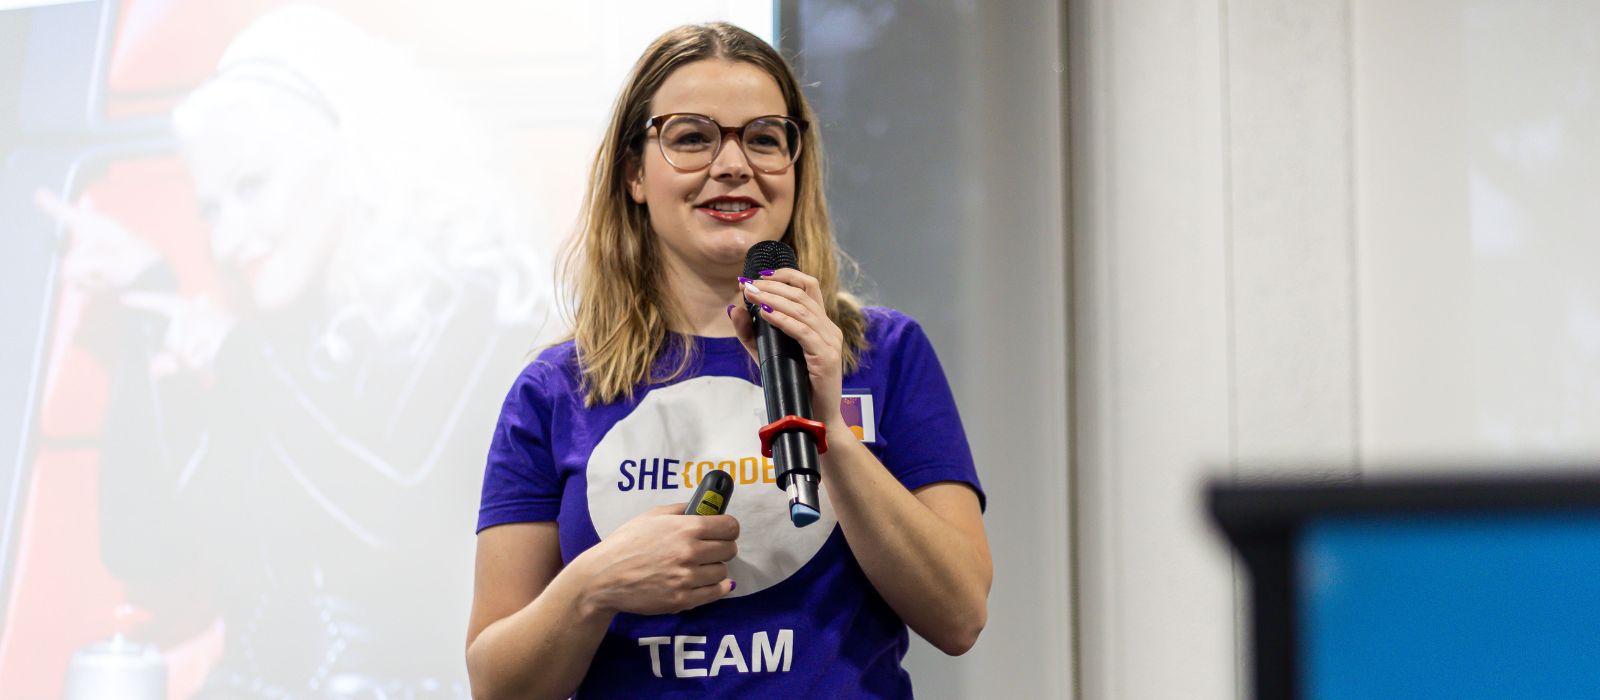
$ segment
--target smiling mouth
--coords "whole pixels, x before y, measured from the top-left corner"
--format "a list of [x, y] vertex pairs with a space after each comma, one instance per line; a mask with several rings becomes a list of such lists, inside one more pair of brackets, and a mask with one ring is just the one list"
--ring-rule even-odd
[[715, 198], [696, 206], [697, 210], [718, 221], [730, 223], [735, 223], [747, 220], [756, 215], [761, 207], [748, 198]]
[[233, 261], [232, 266], [239, 276], [252, 284], [256, 282], [265, 266], [268, 256], [263, 255], [240, 261]]

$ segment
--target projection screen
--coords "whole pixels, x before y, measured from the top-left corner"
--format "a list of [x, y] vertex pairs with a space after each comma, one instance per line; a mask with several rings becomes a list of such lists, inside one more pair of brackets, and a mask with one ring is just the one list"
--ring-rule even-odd
[[[771, 2], [695, 1], [532, 3], [509, 0], [415, 3], [352, 0], [307, 4], [257, 0], [107, 0], [90, 2], [0, 2], [0, 284], [6, 339], [0, 350], [0, 697], [336, 698], [466, 698], [463, 658], [477, 500], [486, 448], [504, 394], [532, 351], [563, 334], [552, 260], [572, 225], [601, 128], [627, 69], [654, 35], [682, 23], [727, 19], [771, 41], [775, 19]], [[117, 667], [122, 686], [103, 685]]]

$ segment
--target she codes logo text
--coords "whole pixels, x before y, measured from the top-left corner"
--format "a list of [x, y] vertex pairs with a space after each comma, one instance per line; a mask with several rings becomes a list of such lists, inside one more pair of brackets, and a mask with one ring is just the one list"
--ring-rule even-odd
[[722, 461], [663, 458], [659, 457], [622, 460], [618, 468], [620, 476], [616, 484], [618, 491], [693, 489], [707, 471], [719, 470], [729, 474], [740, 485], [759, 483], [775, 484], [776, 470], [775, 463], [768, 457], [751, 456], [735, 460]]

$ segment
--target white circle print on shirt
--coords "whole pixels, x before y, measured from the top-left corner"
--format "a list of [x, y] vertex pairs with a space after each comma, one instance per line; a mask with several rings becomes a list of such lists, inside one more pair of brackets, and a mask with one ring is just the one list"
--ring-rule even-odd
[[624, 523], [653, 506], [665, 504], [685, 505], [703, 473], [718, 468], [732, 475], [736, 484], [728, 511], [741, 525], [737, 557], [729, 563], [729, 577], [739, 583], [732, 596], [752, 595], [785, 580], [809, 561], [821, 547], [837, 523], [824, 486], [821, 492], [821, 520], [801, 529], [791, 525], [786, 494], [775, 486], [776, 467], [772, 460], [761, 455], [757, 430], [766, 423], [762, 388], [736, 377], [701, 376], [650, 392], [634, 411], [613, 426], [594, 448], [587, 466], [587, 491], [589, 514], [597, 532], [603, 540]]

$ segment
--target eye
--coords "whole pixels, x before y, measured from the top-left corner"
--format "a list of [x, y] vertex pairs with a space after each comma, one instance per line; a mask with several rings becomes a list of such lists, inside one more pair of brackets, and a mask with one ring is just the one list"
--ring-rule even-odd
[[258, 172], [240, 176], [235, 183], [235, 195], [241, 202], [252, 202], [261, 192], [265, 180]]
[[770, 134], [756, 134], [746, 139], [745, 146], [749, 151], [765, 154], [776, 154], [785, 150], [784, 139]]
[[675, 136], [671, 141], [671, 146], [702, 146], [707, 144], [711, 141], [703, 133], [692, 131]]
[[207, 198], [197, 201], [198, 208], [201, 215], [207, 222], [215, 222], [219, 214], [219, 207], [215, 200]]

